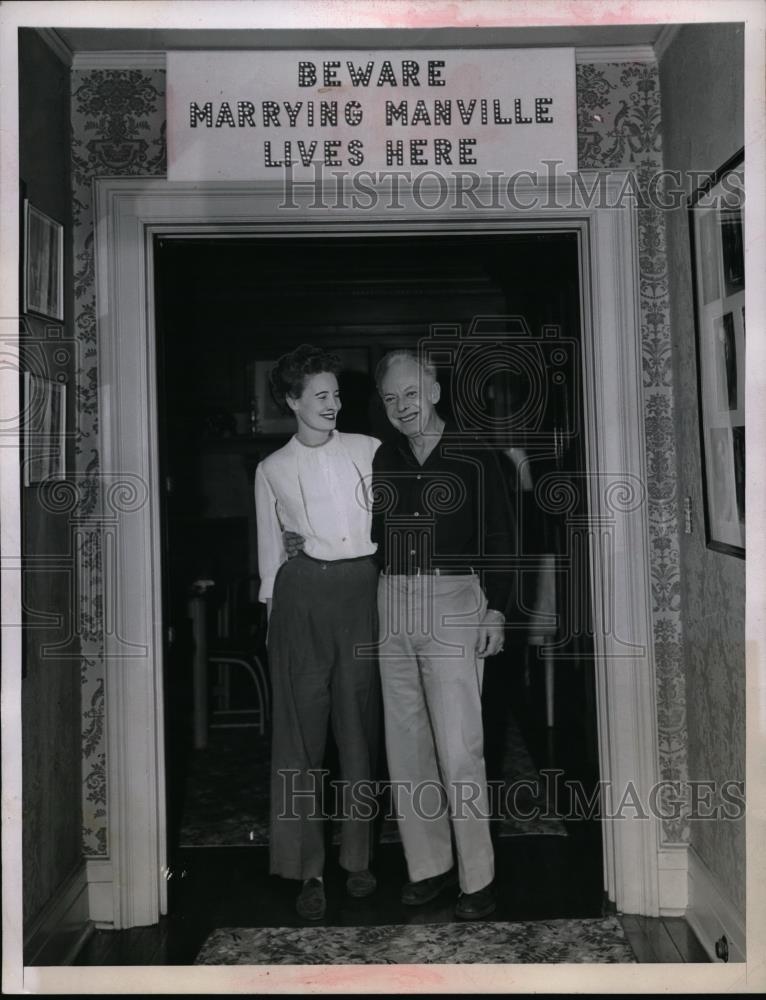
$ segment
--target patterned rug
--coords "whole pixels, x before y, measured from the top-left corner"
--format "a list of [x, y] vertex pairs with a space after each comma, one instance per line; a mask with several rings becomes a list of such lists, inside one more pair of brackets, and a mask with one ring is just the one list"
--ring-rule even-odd
[[[240, 846], [263, 846], [268, 844], [270, 737], [258, 735], [253, 729], [211, 730], [207, 749], [193, 751], [189, 768], [180, 836], [181, 847]], [[567, 836], [564, 824], [558, 819], [540, 817], [536, 812], [544, 813], [544, 802], [519, 794], [516, 801], [506, 795], [500, 796], [510, 808], [504, 808], [502, 817], [495, 820], [498, 836], [545, 835]], [[506, 731], [503, 771], [507, 787], [519, 781], [536, 783], [539, 777], [517, 724], [511, 718]], [[379, 842], [394, 843], [400, 841], [397, 826], [393, 819], [384, 819], [381, 825]], [[338, 841], [337, 827], [332, 840]]]
[[499, 964], [542, 963], [633, 963], [637, 961], [618, 919], [613, 916], [599, 919], [567, 919], [532, 922], [487, 922], [365, 927], [257, 928], [220, 928], [206, 939], [195, 963], [207, 965], [336, 964], [447, 964], [486, 963]]

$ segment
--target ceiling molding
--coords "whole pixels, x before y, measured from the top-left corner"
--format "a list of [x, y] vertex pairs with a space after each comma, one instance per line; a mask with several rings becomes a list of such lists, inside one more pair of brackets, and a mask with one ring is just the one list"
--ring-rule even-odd
[[62, 63], [68, 67], [72, 65], [74, 54], [62, 37], [55, 29], [47, 28], [35, 29], [38, 35], [41, 39], [53, 52], [58, 57]]
[[652, 45], [632, 45], [630, 46], [614, 46], [610, 47], [602, 46], [584, 48], [578, 47], [575, 51], [576, 64], [580, 64], [632, 62], [655, 62], [657, 57]]
[[110, 69], [114, 70], [125, 69], [166, 69], [166, 54], [164, 50], [113, 50], [111, 51], [85, 51], [75, 52], [72, 61], [72, 69], [79, 70]]
[[683, 25], [664, 25], [657, 39], [654, 44], [654, 50], [658, 62], [677, 35]]

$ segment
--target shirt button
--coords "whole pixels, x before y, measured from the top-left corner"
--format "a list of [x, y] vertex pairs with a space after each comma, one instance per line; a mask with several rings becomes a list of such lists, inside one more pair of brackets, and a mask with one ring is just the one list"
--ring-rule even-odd
[[419, 474], [416, 476], [417, 480], [421, 480], [422, 478], [423, 477]]
[[412, 549], [411, 551], [410, 549], [410, 555], [414, 556], [416, 554], [416, 550]]
[[419, 517], [420, 515], [418, 511], [415, 511], [413, 515], [415, 517]]

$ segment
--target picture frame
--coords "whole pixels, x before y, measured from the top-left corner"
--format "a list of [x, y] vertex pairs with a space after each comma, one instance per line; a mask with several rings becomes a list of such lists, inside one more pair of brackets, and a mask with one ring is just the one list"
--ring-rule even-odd
[[22, 268], [23, 308], [25, 313], [31, 313], [62, 322], [64, 317], [63, 243], [64, 239], [64, 226], [33, 206], [28, 199], [24, 199], [23, 210], [23, 263]]
[[744, 150], [740, 150], [691, 195], [688, 207], [694, 306], [699, 418], [706, 545], [710, 549], [741, 558], [745, 558], [745, 281], [743, 216], [744, 194]]
[[24, 376], [23, 425], [23, 484], [28, 487], [53, 480], [64, 480], [66, 475], [66, 387], [64, 383], [44, 378], [27, 371]]

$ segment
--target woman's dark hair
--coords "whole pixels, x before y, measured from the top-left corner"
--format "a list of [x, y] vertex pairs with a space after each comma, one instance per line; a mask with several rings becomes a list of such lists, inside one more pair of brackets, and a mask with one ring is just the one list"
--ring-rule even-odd
[[338, 356], [315, 346], [303, 344], [279, 358], [270, 375], [271, 390], [276, 402], [286, 410], [285, 397], [289, 395], [294, 399], [301, 397], [307, 378], [317, 374], [327, 372], [338, 375], [341, 369], [341, 363]]

